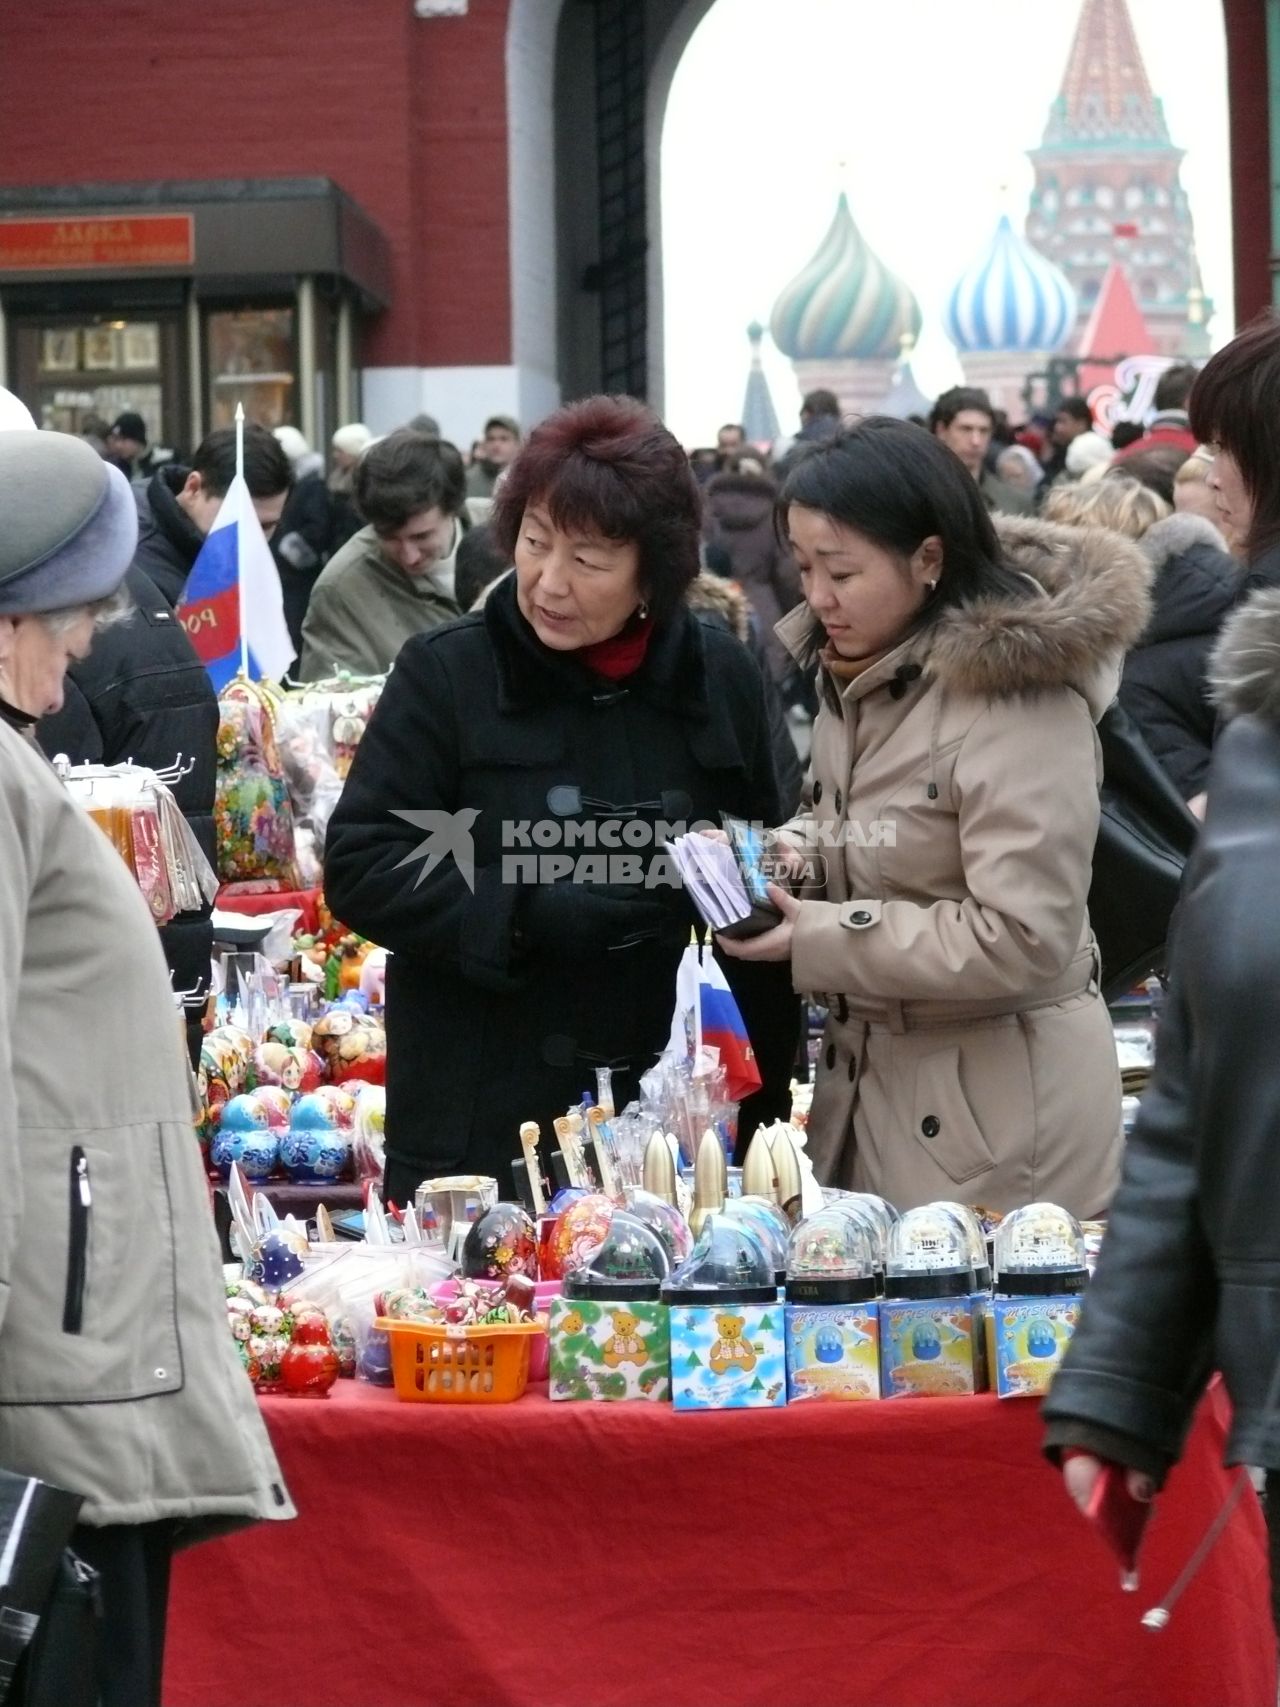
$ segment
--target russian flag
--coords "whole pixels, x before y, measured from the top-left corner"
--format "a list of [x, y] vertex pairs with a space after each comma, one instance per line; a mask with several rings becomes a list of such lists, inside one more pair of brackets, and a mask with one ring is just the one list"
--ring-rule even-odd
[[730, 990], [713, 985], [704, 978], [699, 987], [699, 1002], [703, 1045], [717, 1048], [721, 1065], [726, 1068], [728, 1093], [731, 1099], [740, 1102], [761, 1088], [762, 1080], [748, 1033], [736, 1000]]
[[249, 679], [281, 679], [294, 658], [294, 648], [286, 625], [279, 575], [242, 474], [236, 474], [193, 566], [177, 612], [219, 695], [243, 667]]

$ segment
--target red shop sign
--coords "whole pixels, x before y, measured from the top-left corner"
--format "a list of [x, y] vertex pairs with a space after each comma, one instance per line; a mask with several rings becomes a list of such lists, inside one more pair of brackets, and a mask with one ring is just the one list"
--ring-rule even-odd
[[194, 260], [194, 220], [191, 214], [0, 220], [0, 273], [18, 271], [51, 271], [88, 268], [131, 268], [190, 266]]

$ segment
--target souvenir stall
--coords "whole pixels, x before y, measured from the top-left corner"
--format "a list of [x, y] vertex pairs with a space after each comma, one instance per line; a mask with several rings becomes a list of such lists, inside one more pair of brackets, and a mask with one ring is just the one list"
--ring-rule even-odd
[[[1145, 1523], [1122, 1530], [1083, 1522], [1040, 1453], [1040, 1406], [1074, 1330], [1104, 1230], [1046, 1202], [1000, 1214], [960, 1201], [897, 1209], [878, 1197], [819, 1186], [806, 1155], [807, 1086], [795, 1085], [791, 1119], [758, 1131], [735, 1168], [738, 1103], [760, 1083], [714, 958], [691, 944], [679, 969], [670, 1042], [626, 1108], [615, 1108], [609, 1069], [547, 1128], [520, 1126], [511, 1201], [484, 1175], [424, 1179], [410, 1204], [384, 1203], [385, 953], [291, 904], [378, 684], [342, 684], [289, 700], [244, 682], [224, 696], [219, 802], [221, 906], [259, 884], [275, 906], [221, 957], [199, 1076], [199, 1130], [224, 1231], [227, 1331], [260, 1398], [299, 1516], [181, 1554], [175, 1568], [165, 1699], [170, 1707], [362, 1707], [375, 1699], [443, 1707], [818, 1702], [856, 1707], [1032, 1707], [1079, 1699], [1104, 1707], [1275, 1707], [1265, 1528], [1247, 1473], [1220, 1467], [1229, 1418], [1218, 1389], [1204, 1399], [1187, 1453]], [[158, 919], [215, 886], [156, 776], [96, 772], [67, 775], [135, 871]], [[745, 825], [720, 842], [690, 836], [677, 855], [696, 902], [715, 928], [747, 928], [766, 905]], [[1150, 1071], [1151, 1014], [1139, 1003], [1118, 1024], [1127, 1091]], [[231, 938], [247, 921], [220, 914]]]

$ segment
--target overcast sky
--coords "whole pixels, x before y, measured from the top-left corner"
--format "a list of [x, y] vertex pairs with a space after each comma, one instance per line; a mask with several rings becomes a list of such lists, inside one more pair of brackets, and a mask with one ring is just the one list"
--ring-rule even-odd
[[[822, 242], [843, 187], [865, 238], [916, 293], [925, 317], [915, 372], [927, 393], [959, 380], [958, 360], [938, 321], [939, 307], [955, 277], [988, 239], [1002, 210], [1021, 231], [1033, 175], [1025, 151], [1039, 142], [1066, 63], [1081, 0], [718, 0], [695, 34], [675, 76], [663, 137], [663, 247], [666, 293], [666, 417], [685, 444], [713, 443], [715, 428], [741, 411], [749, 354], [744, 328], [755, 317], [767, 325], [773, 302]], [[1215, 344], [1230, 336], [1232, 286], [1226, 71], [1222, 0], [1128, 0], [1153, 89], [1163, 99], [1173, 141], [1187, 150], [1182, 177], [1191, 202], [1206, 292], [1216, 300]], [[766, 368], [784, 432], [794, 431], [799, 391], [790, 363], [765, 339]]]

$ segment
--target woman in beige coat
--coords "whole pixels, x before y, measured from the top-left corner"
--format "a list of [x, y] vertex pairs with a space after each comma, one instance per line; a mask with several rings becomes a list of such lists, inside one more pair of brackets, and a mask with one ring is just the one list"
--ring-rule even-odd
[[943, 1197], [1004, 1209], [1045, 1198], [1086, 1216], [1105, 1208], [1116, 1181], [1120, 1148], [1120, 1082], [1086, 906], [1099, 813], [1100, 753], [1093, 724], [1114, 695], [1122, 657], [1147, 622], [1149, 572], [1140, 553], [1114, 535], [1007, 519], [996, 532], [970, 476], [947, 449], [910, 424], [872, 419], [803, 460], [781, 494], [807, 600], [778, 627], [798, 659], [819, 658], [823, 703], [814, 731], [808, 811], [781, 832], [778, 849], [800, 892], [774, 891], [784, 922], [761, 937], [723, 947], [744, 958], [791, 959], [796, 989], [817, 995], [829, 1008], [809, 1126], [810, 1153], [821, 1181], [878, 1192], [902, 1208]]
[[54, 433], [0, 431], [0, 884], [0, 1465], [85, 1496], [73, 1546], [101, 1573], [105, 1616], [101, 1700], [108, 1707], [158, 1705], [170, 1553], [175, 1548], [260, 1518], [293, 1515], [257, 1406], [227, 1328], [217, 1242], [193, 1128], [190, 1072], [159, 940], [138, 886], [107, 838], [62, 786], [30, 737], [37, 718], [60, 707], [67, 664], [88, 651], [102, 601], [111, 601], [131, 560], [138, 523], [128, 483], [80, 440]]

